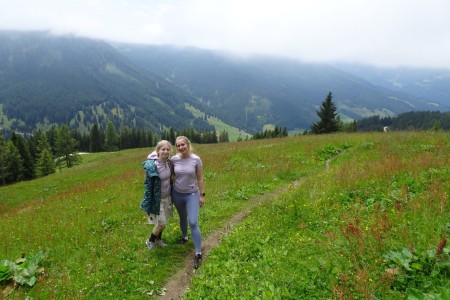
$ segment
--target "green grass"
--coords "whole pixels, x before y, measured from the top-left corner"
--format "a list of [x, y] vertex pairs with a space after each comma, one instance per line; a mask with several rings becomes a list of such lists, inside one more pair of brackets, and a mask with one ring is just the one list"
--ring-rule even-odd
[[[206, 205], [201, 211], [200, 226], [205, 238], [226, 224], [230, 217], [246, 208], [252, 198], [277, 189], [299, 179], [301, 184], [257, 206], [244, 221], [234, 228], [208, 256], [192, 281], [186, 299], [334, 299], [398, 299], [414, 292], [438, 294], [449, 287], [448, 270], [436, 263], [449, 258], [443, 253], [434, 262], [424, 259], [423, 252], [435, 249], [450, 225], [449, 213], [450, 171], [450, 135], [446, 133], [407, 133], [342, 134], [317, 136], [305, 136], [212, 145], [195, 145], [196, 152], [201, 156], [205, 167]], [[192, 241], [183, 246], [175, 244], [179, 234], [176, 214], [170, 221], [164, 237], [169, 246], [150, 253], [143, 244], [151, 229], [139, 207], [143, 191], [143, 171], [140, 165], [151, 148], [83, 156], [83, 164], [37, 180], [0, 188], [0, 259], [11, 260], [41, 251], [46, 252], [45, 275], [32, 287], [18, 287], [10, 299], [36, 298], [137, 299], [153, 298], [164, 287], [165, 283], [183, 264], [183, 259], [193, 248]], [[395, 266], [384, 256], [390, 253], [400, 253], [413, 245], [417, 257], [414, 272]], [[392, 278], [385, 272], [391, 268], [400, 274]], [[328, 158], [332, 158], [329, 170], [323, 171]]]
[[440, 269], [433, 264], [433, 271], [427, 271], [423, 262], [414, 272], [404, 270], [397, 276], [398, 281], [385, 272], [392, 267], [386, 260], [385, 255], [391, 251], [398, 252], [413, 245], [418, 257], [428, 250], [435, 250], [450, 224], [449, 203], [450, 180], [448, 135], [426, 136], [414, 134], [397, 134], [388, 136], [379, 135], [367, 136], [359, 141], [351, 141], [350, 135], [341, 137], [352, 146], [335, 158], [329, 171], [304, 178], [303, 184], [259, 207], [214, 250], [199, 275], [193, 281], [187, 299], [211, 298], [216, 299], [246, 298], [273, 299], [403, 299], [408, 289], [415, 288], [429, 294], [440, 294], [449, 289], [449, 255], [444, 254], [437, 258], [448, 267]]

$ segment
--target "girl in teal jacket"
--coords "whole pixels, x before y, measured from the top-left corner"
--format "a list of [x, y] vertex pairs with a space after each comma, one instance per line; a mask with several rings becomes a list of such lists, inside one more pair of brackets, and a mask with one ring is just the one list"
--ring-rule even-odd
[[146, 245], [150, 250], [158, 246], [163, 247], [167, 246], [162, 239], [162, 233], [166, 225], [168, 220], [173, 214], [171, 194], [171, 187], [172, 167], [169, 158], [172, 147], [169, 141], [162, 140], [157, 144], [155, 149], [142, 164], [145, 171], [144, 194], [140, 207], [143, 211], [147, 213], [148, 222], [154, 226], [150, 236], [146, 241]]

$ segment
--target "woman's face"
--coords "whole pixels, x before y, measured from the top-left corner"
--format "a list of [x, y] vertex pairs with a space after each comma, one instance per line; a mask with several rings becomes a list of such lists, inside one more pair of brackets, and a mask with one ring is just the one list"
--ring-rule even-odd
[[188, 154], [188, 146], [187, 142], [183, 139], [178, 139], [180, 140], [176, 141], [176, 146], [178, 153], [184, 155]]
[[170, 148], [168, 145], [165, 145], [161, 147], [158, 151], [158, 155], [160, 159], [164, 160], [168, 159], [168, 158], [170, 154], [171, 149]]

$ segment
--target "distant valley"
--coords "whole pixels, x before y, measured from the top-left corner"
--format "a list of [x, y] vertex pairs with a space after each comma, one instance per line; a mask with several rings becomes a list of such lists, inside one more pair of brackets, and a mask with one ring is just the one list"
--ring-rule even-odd
[[[198, 130], [214, 130], [209, 118], [220, 121], [245, 132], [252, 133], [262, 131], [265, 124], [276, 124], [289, 130], [308, 130], [311, 124], [317, 120], [316, 112], [329, 91], [333, 92], [333, 98], [343, 120], [355, 120], [374, 115], [391, 116], [410, 111], [450, 111], [450, 70], [382, 69], [368, 66], [312, 64], [275, 57], [236, 57], [229, 54], [198, 49], [161, 46], [109, 43], [105, 41], [68, 36], [53, 36], [44, 32], [0, 32], [0, 127], [4, 130], [30, 132], [36, 128], [47, 128], [53, 124], [67, 123], [71, 128], [87, 131], [95, 123], [104, 128], [109, 120], [118, 128], [125, 126], [132, 128], [149, 128], [157, 133], [161, 129], [170, 127], [176, 130], [192, 127]], [[191, 111], [193, 106], [197, 113]]]

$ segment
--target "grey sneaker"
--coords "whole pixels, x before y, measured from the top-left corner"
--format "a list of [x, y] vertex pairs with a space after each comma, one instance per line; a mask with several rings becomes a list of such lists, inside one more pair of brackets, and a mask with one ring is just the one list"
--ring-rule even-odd
[[157, 240], [156, 243], [159, 247], [167, 247], [168, 245], [162, 240]]
[[194, 258], [193, 267], [196, 269], [198, 269], [199, 265], [200, 266], [202, 259], [202, 254], [196, 254]]
[[148, 239], [147, 238], [146, 242], [145, 242], [148, 249], [151, 250], [156, 248], [156, 242], [152, 242]]

